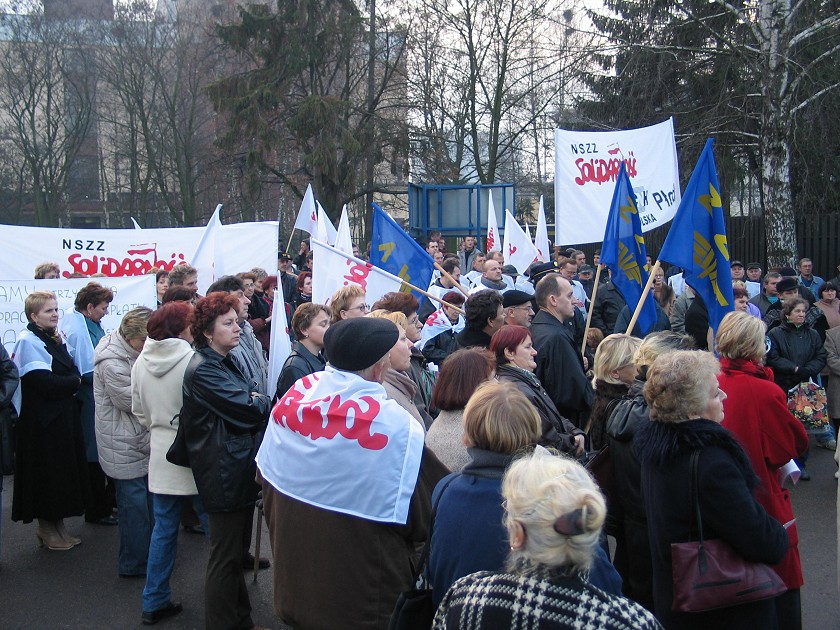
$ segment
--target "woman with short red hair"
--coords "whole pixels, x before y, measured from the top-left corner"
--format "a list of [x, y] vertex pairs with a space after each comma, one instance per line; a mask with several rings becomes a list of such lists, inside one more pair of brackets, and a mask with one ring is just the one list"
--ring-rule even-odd
[[540, 444], [553, 447], [564, 453], [574, 456], [581, 456], [584, 446], [584, 433], [562, 416], [534, 373], [536, 365], [534, 358], [537, 354], [530, 330], [522, 326], [506, 325], [496, 332], [491, 339], [490, 351], [496, 355], [497, 366], [496, 375], [498, 382], [512, 382], [528, 399], [536, 408], [540, 416], [542, 428], [542, 437]]

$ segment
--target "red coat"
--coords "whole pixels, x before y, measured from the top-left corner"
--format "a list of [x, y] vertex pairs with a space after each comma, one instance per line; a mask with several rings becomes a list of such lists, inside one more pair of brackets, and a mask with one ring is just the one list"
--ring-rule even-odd
[[[723, 425], [733, 434], [745, 450], [760, 481], [755, 493], [756, 499], [770, 515], [783, 524], [795, 519], [788, 490], [780, 486], [778, 475], [779, 468], [805, 451], [808, 445], [808, 437], [802, 424], [788, 411], [786, 395], [774, 381], [772, 370], [752, 362], [721, 358], [720, 388], [726, 393]], [[803, 583], [798, 544], [798, 532], [795, 524], [788, 528], [789, 548], [785, 558], [774, 568], [789, 589], [798, 589]]]

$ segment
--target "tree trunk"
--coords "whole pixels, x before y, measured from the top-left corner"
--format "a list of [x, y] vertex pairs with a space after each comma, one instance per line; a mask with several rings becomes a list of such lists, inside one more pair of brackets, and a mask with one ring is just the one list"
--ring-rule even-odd
[[762, 184], [764, 203], [766, 250], [768, 268], [787, 266], [793, 266], [798, 251], [796, 230], [792, 199], [790, 177], [790, 148], [784, 118], [776, 108], [767, 108], [761, 137], [762, 151]]

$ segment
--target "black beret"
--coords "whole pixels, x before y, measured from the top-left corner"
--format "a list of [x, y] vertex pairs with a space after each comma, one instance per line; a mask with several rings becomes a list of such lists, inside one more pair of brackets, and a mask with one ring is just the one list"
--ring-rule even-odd
[[533, 297], [527, 293], [519, 290], [509, 290], [503, 294], [503, 308], [513, 307], [521, 305], [526, 303], [530, 303]]
[[399, 331], [396, 324], [387, 319], [362, 317], [343, 320], [329, 327], [324, 337], [325, 351], [331, 364], [337, 369], [354, 372], [363, 370], [373, 365], [383, 357], [392, 349], [399, 339]]
[[798, 288], [798, 282], [796, 278], [790, 277], [784, 277], [779, 280], [776, 286], [776, 291], [780, 294], [786, 291], [788, 291]]

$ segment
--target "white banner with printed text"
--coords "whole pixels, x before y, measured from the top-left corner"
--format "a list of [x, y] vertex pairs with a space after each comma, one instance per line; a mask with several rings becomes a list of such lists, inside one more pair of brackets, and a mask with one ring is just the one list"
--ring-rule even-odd
[[111, 289], [115, 297], [101, 322], [106, 334], [118, 328], [123, 316], [129, 311], [140, 306], [156, 309], [156, 289], [154, 275], [118, 278], [92, 278], [25, 280], [0, 280], [0, 338], [7, 351], [11, 353], [19, 333], [28, 324], [24, 312], [25, 297], [35, 291], [50, 291], [56, 294], [60, 321], [66, 311], [73, 311], [76, 295], [81, 288], [93, 281]]
[[555, 245], [572, 245], [602, 242], [617, 177], [622, 162], [626, 164], [636, 197], [643, 233], [658, 227], [673, 219], [681, 199], [678, 164], [672, 118], [661, 123], [644, 128], [614, 131], [574, 131], [555, 129]]

